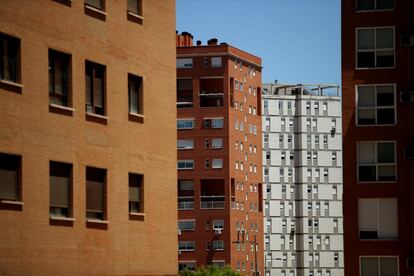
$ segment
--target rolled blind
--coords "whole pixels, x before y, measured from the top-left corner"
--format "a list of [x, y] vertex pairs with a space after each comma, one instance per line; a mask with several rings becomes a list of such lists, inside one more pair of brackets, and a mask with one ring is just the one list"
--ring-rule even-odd
[[86, 196], [87, 194], [86, 202], [87, 200], [86, 207], [89, 212], [90, 211], [103, 212], [104, 186], [105, 185], [101, 182], [93, 181], [89, 180], [86, 182], [87, 186]]
[[380, 198], [379, 201], [379, 237], [388, 239], [397, 238], [398, 236], [398, 228], [397, 199], [395, 198]]
[[140, 187], [136, 186], [129, 186], [129, 201], [132, 202], [140, 202], [140, 196], [141, 194]]
[[0, 198], [4, 199], [17, 200], [18, 198], [17, 190], [18, 180], [18, 173], [16, 170], [12, 170], [0, 169]]
[[50, 176], [50, 205], [54, 207], [61, 207], [68, 208], [69, 206], [69, 180], [67, 177], [57, 176]]
[[375, 199], [359, 199], [358, 202], [358, 212], [359, 230], [362, 231], [375, 231], [378, 229], [377, 212], [377, 199], [373, 198]]

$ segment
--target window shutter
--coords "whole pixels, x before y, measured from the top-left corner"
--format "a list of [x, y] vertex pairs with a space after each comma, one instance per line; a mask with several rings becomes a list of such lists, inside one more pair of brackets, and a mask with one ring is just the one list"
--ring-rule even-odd
[[17, 200], [18, 198], [17, 190], [18, 180], [18, 172], [15, 170], [0, 169], [0, 198], [3, 199]]
[[67, 208], [69, 207], [69, 201], [68, 197], [69, 193], [69, 180], [67, 177], [59, 176], [50, 176], [50, 205], [54, 207], [58, 207]]

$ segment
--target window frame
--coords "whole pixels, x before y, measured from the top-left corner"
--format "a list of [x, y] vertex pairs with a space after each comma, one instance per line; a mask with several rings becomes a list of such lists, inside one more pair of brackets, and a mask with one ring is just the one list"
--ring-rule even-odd
[[[176, 60], [176, 68], [179, 69], [190, 69], [194, 67], [194, 58], [192, 57], [177, 57]], [[188, 60], [188, 62], [191, 58], [191, 66], [187, 66], [185, 65], [190, 65], [190, 63], [183, 63], [183, 66], [179, 66], [178, 61], [179, 60]]]
[[[107, 88], [106, 81], [107, 83], [106, 74], [106, 65], [100, 64], [89, 60], [85, 60], [85, 110], [87, 114], [97, 115], [102, 116], [107, 116], [107, 107], [106, 92]], [[100, 107], [95, 106], [95, 97], [94, 84], [96, 73], [99, 69], [102, 69], [102, 80], [103, 84], [101, 93], [102, 93], [101, 97], [102, 103], [102, 115], [96, 110]], [[88, 75], [88, 73], [92, 73], [91, 77], [90, 88], [90, 93], [91, 104], [87, 103], [87, 97], [88, 93], [86, 83], [86, 78]], [[88, 111], [88, 106], [92, 106], [92, 111]], [[91, 72], [88, 71], [91, 70]]]
[[[178, 161], [177, 159], [177, 170], [193, 170], [195, 167], [195, 163], [194, 159], [179, 159]], [[192, 167], [187, 167], [187, 166], [186, 164], [184, 168], [179, 168], [179, 165], [178, 164], [181, 162], [187, 164], [192, 164]]]
[[[73, 164], [71, 163], [62, 162], [58, 161], [50, 160], [49, 163], [49, 215], [51, 219], [56, 218], [73, 218], [73, 168]], [[67, 207], [67, 215], [59, 216], [61, 215], [52, 214], [51, 212], [51, 208], [64, 208], [66, 207], [56, 206], [52, 206], [51, 202], [50, 201], [51, 197], [50, 193], [51, 189], [52, 164], [55, 163], [55, 165], [59, 165], [66, 166], [69, 168], [68, 182], [67, 193], [68, 206]]]
[[[141, 214], [145, 212], [144, 199], [144, 186], [145, 181], [144, 174], [140, 173], [133, 173], [129, 172], [128, 175], [128, 203], [129, 209], [128, 207], [129, 214], [137, 214], [137, 213]], [[130, 194], [130, 188], [133, 187], [138, 187], [139, 193], [138, 197], [139, 197], [138, 201], [131, 201]], [[135, 203], [138, 202], [139, 206], [138, 210], [132, 210], [132, 208], [131, 203]], [[137, 177], [138, 179], [138, 183], [131, 183], [131, 178], [133, 177]], [[134, 185], [137, 184], [139, 185]]]
[[0, 195], [0, 203], [5, 204], [9, 203], [18, 204], [20, 203], [21, 205], [23, 204], [22, 197], [22, 173], [23, 159], [21, 155], [1, 152], [0, 155], [0, 166], [1, 164], [1, 160], [4, 156], [5, 159], [7, 156], [12, 158], [16, 158], [17, 166], [16, 175], [17, 173], [17, 182], [15, 187], [16, 197], [17, 198], [7, 198]]
[[[59, 51], [49, 48], [48, 51], [49, 73], [49, 105], [55, 105], [72, 108], [71, 93], [71, 86], [72, 88], [71, 82], [72, 78], [71, 74], [72, 68], [72, 56], [71, 54]], [[56, 85], [55, 70], [52, 69], [51, 61], [55, 61], [57, 57], [62, 58], [66, 62], [65, 66], [66, 72], [66, 84], [65, 81], [62, 81], [62, 89], [65, 90], [61, 96], [55, 92]], [[51, 98], [56, 98], [61, 100], [64, 104], [60, 104], [51, 102]], [[53, 76], [52, 81], [53, 85], [53, 91], [50, 91], [51, 72]]]
[[[0, 82], [5, 82], [14, 84], [19, 85], [21, 85], [21, 39], [17, 37], [1, 32], [0, 33]], [[5, 40], [9, 40], [9, 43], [14, 44], [15, 42], [17, 48], [13, 54], [12, 52], [13, 56], [11, 59], [13, 64], [14, 63], [15, 63], [14, 67], [15, 67], [12, 73], [11, 74], [15, 75], [8, 79], [4, 78], [4, 72], [3, 68], [4, 64], [3, 55], [3, 41]], [[10, 48], [7, 57], [9, 58], [11, 53], [10, 52]], [[9, 62], [10, 64], [10, 59]]]
[[[181, 119], [177, 119], [177, 130], [190, 130], [195, 128], [195, 119], [193, 118], [179, 118]], [[178, 126], [178, 122], [184, 122], [186, 121], [190, 121], [192, 122], [192, 126], [190, 127], [185, 127], [179, 128]]]
[[[89, 222], [95, 222], [99, 221], [103, 222], [107, 222], [107, 217], [108, 213], [107, 206], [107, 192], [108, 174], [108, 170], [104, 168], [100, 168], [91, 166], [86, 166], [85, 169], [85, 217], [88, 223]], [[88, 169], [104, 172], [104, 178], [102, 182], [102, 214], [101, 218], [95, 217], [88, 217], [88, 213], [89, 211], [90, 214], [91, 210], [88, 211], [88, 192], [87, 193], [88, 187]], [[96, 213], [100, 213], [98, 212], [96, 210], [92, 210], [92, 212]]]
[[[399, 276], [400, 274], [400, 263], [399, 256], [397, 255], [360, 255], [359, 258], [359, 276], [362, 276], [362, 258], [374, 258], [378, 259], [378, 264], [379, 264], [381, 256], [383, 258], [395, 258], [397, 262], [397, 275], [394, 276]], [[379, 274], [381, 271], [379, 265], [378, 268]]]
[[[371, 27], [356, 27], [355, 30], [355, 70], [368, 70], [395, 69], [397, 60], [396, 57], [396, 49], [397, 45], [396, 41], [395, 26], [375, 26]], [[378, 67], [376, 66], [377, 62], [377, 54], [376, 56], [377, 49], [376, 47], [377, 29], [386, 29], [390, 27], [393, 31], [393, 58], [394, 58], [393, 62], [393, 66], [387, 67]], [[361, 30], [368, 30], [373, 28], [374, 32], [374, 49], [372, 50], [362, 50], [362, 52], [365, 52], [374, 51], [374, 56], [375, 66], [373, 67], [358, 67], [358, 31]], [[381, 51], [389, 51], [392, 49], [388, 48], [381, 48], [380, 52]]]
[[97, 7], [92, 4], [88, 3], [87, 4], [88, 0], [84, 0], [84, 5], [98, 10], [101, 11], [105, 12], [106, 5], [105, 0], [98, 0], [101, 2], [101, 6], [103, 7]]
[[142, 0], [136, 0], [138, 6], [138, 10], [136, 11], [130, 10], [129, 7], [128, 2], [131, 0], [127, 0], [127, 13], [133, 15], [133, 16], [137, 16], [138, 18], [143, 19], [143, 13]]
[[[128, 110], [129, 114], [138, 115], [144, 115], [144, 101], [143, 103], [144, 97], [144, 77], [142, 76], [136, 75], [129, 73], [128, 74]], [[134, 93], [137, 93], [137, 98], [136, 107], [137, 111], [136, 112], [132, 111], [132, 103], [131, 99], [132, 95], [132, 87], [133, 85], [136, 89], [136, 85], [140, 82], [139, 86], [138, 91], [134, 91]]]

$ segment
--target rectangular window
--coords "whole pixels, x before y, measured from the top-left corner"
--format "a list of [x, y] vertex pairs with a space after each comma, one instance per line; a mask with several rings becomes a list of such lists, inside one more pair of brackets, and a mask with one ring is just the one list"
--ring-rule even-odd
[[178, 119], [177, 122], [177, 129], [193, 129], [194, 127], [194, 119]]
[[179, 220], [178, 223], [178, 229], [182, 231], [191, 231], [195, 230], [195, 220]]
[[105, 78], [106, 66], [102, 65], [88, 61], [85, 61], [85, 74], [86, 96], [86, 112], [101, 115], [105, 115]]
[[192, 68], [193, 66], [193, 59], [191, 58], [177, 58], [176, 63], [176, 67], [179, 68]]
[[398, 257], [388, 256], [365, 256], [360, 258], [360, 276], [388, 276], [395, 275], [395, 276], [399, 275]]
[[213, 230], [220, 230], [224, 229], [224, 220], [213, 220]]
[[182, 170], [190, 169], [194, 169], [194, 160], [178, 160], [177, 169]]
[[223, 128], [224, 124], [224, 119], [220, 118], [216, 118], [218, 119], [211, 119], [211, 127], [214, 128]]
[[394, 140], [389, 142], [358, 142], [358, 181], [362, 182], [379, 181], [396, 181], [395, 146]]
[[70, 106], [69, 100], [70, 86], [70, 71], [71, 57], [70, 55], [59, 52], [49, 49], [49, 103], [58, 105], [63, 106]]
[[223, 159], [212, 159], [212, 168], [215, 169], [223, 168]]
[[358, 201], [358, 210], [359, 232], [359, 239], [394, 239], [398, 238], [398, 202], [396, 198], [360, 198]]
[[357, 5], [356, 9], [359, 11], [364, 11], [383, 10], [387, 10], [394, 9], [394, 0], [357, 0]]
[[194, 251], [195, 249], [195, 241], [179, 241], [178, 244], [178, 249], [181, 251]]
[[131, 75], [133, 74], [128, 74], [128, 87], [129, 107], [129, 111], [130, 113], [139, 114], [143, 114], [143, 78], [139, 76]]
[[224, 250], [224, 241], [222, 240], [213, 240], [213, 250]]
[[19, 58], [20, 46], [20, 39], [0, 33], [0, 79], [3, 80], [10, 81], [16, 83], [20, 82], [20, 62]]
[[194, 140], [192, 139], [178, 139], [177, 142], [177, 149], [193, 149], [194, 147]]
[[144, 176], [141, 174], [129, 173], [129, 212], [132, 213], [142, 213], [144, 212], [143, 203], [143, 194]]
[[106, 215], [105, 212], [105, 199], [106, 173], [107, 173], [106, 169], [93, 168], [91, 167], [86, 167], [86, 219], [93, 219], [104, 220]]
[[379, 68], [394, 67], [394, 27], [380, 27], [378, 28], [365, 28], [357, 29], [357, 68]]
[[211, 60], [211, 66], [214, 67], [222, 67], [222, 57], [212, 57]]
[[71, 199], [72, 177], [72, 164], [68, 164], [59, 162], [50, 161], [49, 166], [50, 192], [50, 196], [49, 200], [50, 204], [50, 216], [57, 217], [71, 217]]
[[223, 147], [223, 139], [221, 138], [213, 138], [212, 141], [212, 148], [214, 149], [218, 149]]
[[137, 15], [142, 16], [142, 1], [140, 0], [128, 0], [128, 2], [127, 11], [133, 13]]
[[93, 7], [97, 9], [104, 10], [104, 0], [85, 0], [85, 4]]
[[21, 175], [20, 177], [21, 171], [21, 157], [16, 155], [12, 155], [0, 153], [0, 200], [4, 200], [19, 201], [21, 200]]
[[180, 191], [193, 191], [194, 189], [194, 184], [193, 180], [179, 180], [179, 185]]
[[371, 85], [367, 86], [357, 86], [357, 125], [374, 125], [395, 124], [395, 85]]

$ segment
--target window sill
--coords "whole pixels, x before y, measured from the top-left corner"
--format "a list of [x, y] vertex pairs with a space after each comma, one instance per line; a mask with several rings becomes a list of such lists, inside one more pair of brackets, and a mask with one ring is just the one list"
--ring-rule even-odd
[[132, 22], [142, 25], [143, 23], [144, 17], [133, 12], [129, 11], [127, 11], [127, 19]]
[[130, 212], [129, 213], [129, 219], [132, 220], [144, 221], [145, 216], [146, 218], [146, 213]]
[[84, 7], [85, 11], [85, 15], [86, 14], [97, 19], [104, 21], [106, 21], [106, 19], [107, 13], [104, 11], [97, 8], [91, 6], [87, 4], [86, 3]]
[[22, 84], [11, 81], [0, 79], [0, 83], [16, 87], [21, 88], [25, 87]]
[[24, 203], [20, 201], [6, 200], [0, 200], [0, 209], [8, 210], [21, 211], [22, 211]]
[[23, 206], [24, 204], [24, 203], [20, 201], [6, 200], [1, 200], [0, 202], [1, 204], [14, 205]]
[[49, 104], [49, 112], [65, 115], [69, 116], [73, 116], [74, 108], [63, 106], [55, 104]]
[[108, 120], [109, 120], [109, 117], [102, 115], [100, 115], [92, 113], [86, 112], [86, 120], [99, 123], [106, 125]]
[[74, 222], [75, 220], [74, 218], [68, 217], [62, 217], [54, 216], [50, 216], [49, 219], [52, 220], [57, 221], [61, 221]]
[[71, 7], [73, 0], [52, 0], [54, 1], [67, 6], [70, 7]]
[[356, 67], [355, 70], [365, 71], [366, 70], [378, 70], [395, 69], [395, 66], [391, 66], [393, 67], [364, 67], [360, 68]]
[[145, 115], [136, 113], [129, 112], [128, 114], [128, 118], [130, 122], [131, 121], [139, 123], [144, 123], [144, 121]]
[[75, 219], [70, 217], [63, 217], [53, 216], [49, 216], [49, 224], [55, 226], [60, 226], [73, 227], [73, 226]]
[[99, 224], [108, 225], [109, 223], [110, 222], [106, 220], [92, 219], [87, 219], [86, 222], [88, 223]]
[[17, 93], [20, 94], [22, 93], [22, 90], [24, 86], [22, 84], [11, 81], [0, 79], [0, 88], [7, 90], [8, 90], [11, 92]]

